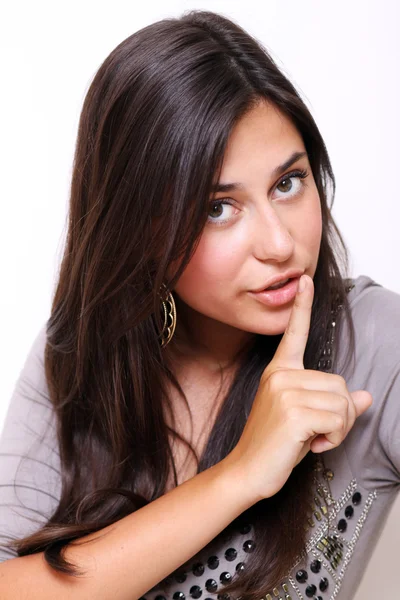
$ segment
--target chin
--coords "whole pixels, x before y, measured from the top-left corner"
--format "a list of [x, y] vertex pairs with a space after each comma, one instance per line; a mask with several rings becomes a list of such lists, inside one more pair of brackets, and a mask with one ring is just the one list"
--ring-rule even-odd
[[286, 328], [287, 324], [281, 326], [272, 324], [262, 327], [258, 324], [251, 325], [250, 323], [247, 327], [244, 323], [241, 323], [236, 326], [236, 329], [249, 333], [267, 336], [274, 336], [283, 334]]
[[283, 314], [276, 317], [270, 315], [269, 317], [265, 318], [265, 324], [261, 325], [259, 320], [249, 331], [262, 335], [267, 335], [274, 336], [283, 334], [285, 331], [289, 321], [289, 314], [286, 318]]
[[260, 330], [257, 332], [261, 335], [268, 336], [274, 336], [281, 335], [285, 332], [286, 326], [282, 327], [268, 328], [264, 328], [264, 330]]

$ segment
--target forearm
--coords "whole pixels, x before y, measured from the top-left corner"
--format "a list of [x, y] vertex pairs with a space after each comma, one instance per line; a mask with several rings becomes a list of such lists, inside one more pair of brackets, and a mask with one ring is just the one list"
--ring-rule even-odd
[[[254, 503], [253, 499], [247, 496], [240, 477], [230, 463], [223, 461], [199, 474], [142, 508], [99, 531], [80, 538], [66, 547], [64, 557], [85, 572], [85, 576], [77, 578], [60, 574], [47, 565], [42, 553], [9, 560], [0, 565], [0, 597], [5, 600], [55, 600], [94, 600], [132, 600], [137, 599], [197, 553], [240, 514]], [[198, 514], [206, 514], [208, 519], [199, 519]]]

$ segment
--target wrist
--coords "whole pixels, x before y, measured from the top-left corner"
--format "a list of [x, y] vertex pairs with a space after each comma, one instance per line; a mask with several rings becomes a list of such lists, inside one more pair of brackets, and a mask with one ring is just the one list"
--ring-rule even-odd
[[225, 488], [230, 492], [240, 505], [240, 513], [249, 508], [261, 499], [253, 492], [246, 469], [240, 460], [239, 460], [235, 451], [231, 451], [224, 459], [214, 466], [218, 468], [221, 479]]

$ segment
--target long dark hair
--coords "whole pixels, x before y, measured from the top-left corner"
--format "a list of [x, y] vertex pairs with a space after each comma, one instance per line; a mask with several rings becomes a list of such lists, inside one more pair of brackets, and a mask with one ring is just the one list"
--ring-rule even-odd
[[[60, 504], [44, 527], [12, 545], [20, 556], [44, 550], [45, 559], [55, 570], [77, 576], [81, 573], [61, 556], [61, 549], [70, 541], [103, 528], [163, 495], [171, 467], [177, 484], [169, 436], [179, 434], [165, 422], [165, 408], [172, 411], [165, 383], [169, 381], [185, 396], [169, 366], [170, 346], [161, 349], [159, 337], [162, 326], [160, 289], [163, 283], [171, 291], [195, 250], [207, 218], [211, 186], [219, 174], [228, 138], [237, 121], [260, 101], [272, 103], [292, 120], [304, 141], [321, 202], [323, 226], [319, 257], [314, 279], [315, 290], [310, 331], [304, 358], [305, 368], [315, 369], [336, 297], [344, 305], [336, 328], [339, 333], [344, 317], [350, 325], [350, 354], [354, 349], [354, 332], [345, 287], [349, 254], [330, 212], [335, 192], [335, 181], [326, 147], [314, 120], [295, 88], [280, 71], [263, 46], [231, 20], [212, 12], [196, 10], [146, 26], [120, 43], [102, 63], [88, 89], [81, 112], [72, 175], [67, 239], [47, 327], [45, 371], [51, 401], [57, 416], [62, 485]], [[236, 520], [247, 519], [254, 523], [256, 546], [243, 571], [223, 590], [249, 600], [258, 600], [284, 577], [305, 545], [305, 528], [311, 492], [313, 456], [309, 451], [277, 495], [257, 503]], [[199, 473], [223, 459], [239, 441], [262, 375], [282, 336], [257, 336], [256, 341], [243, 356], [201, 457], [196, 456]], [[178, 267], [167, 276], [171, 264]]]

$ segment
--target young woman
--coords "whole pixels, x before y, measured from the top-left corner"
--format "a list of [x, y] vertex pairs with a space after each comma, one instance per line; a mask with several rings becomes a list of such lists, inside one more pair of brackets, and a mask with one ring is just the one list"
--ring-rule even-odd
[[279, 598], [352, 598], [386, 519], [400, 483], [400, 296], [364, 275], [348, 278], [348, 254], [330, 211], [336, 185], [326, 148], [308, 108], [262, 46], [235, 23], [213, 12], [194, 11], [147, 26], [120, 43], [102, 63], [87, 93], [80, 120], [71, 189], [68, 236], [50, 315], [34, 342], [11, 399], [0, 443], [1, 599], [138, 599], [241, 598], [248, 600]]

